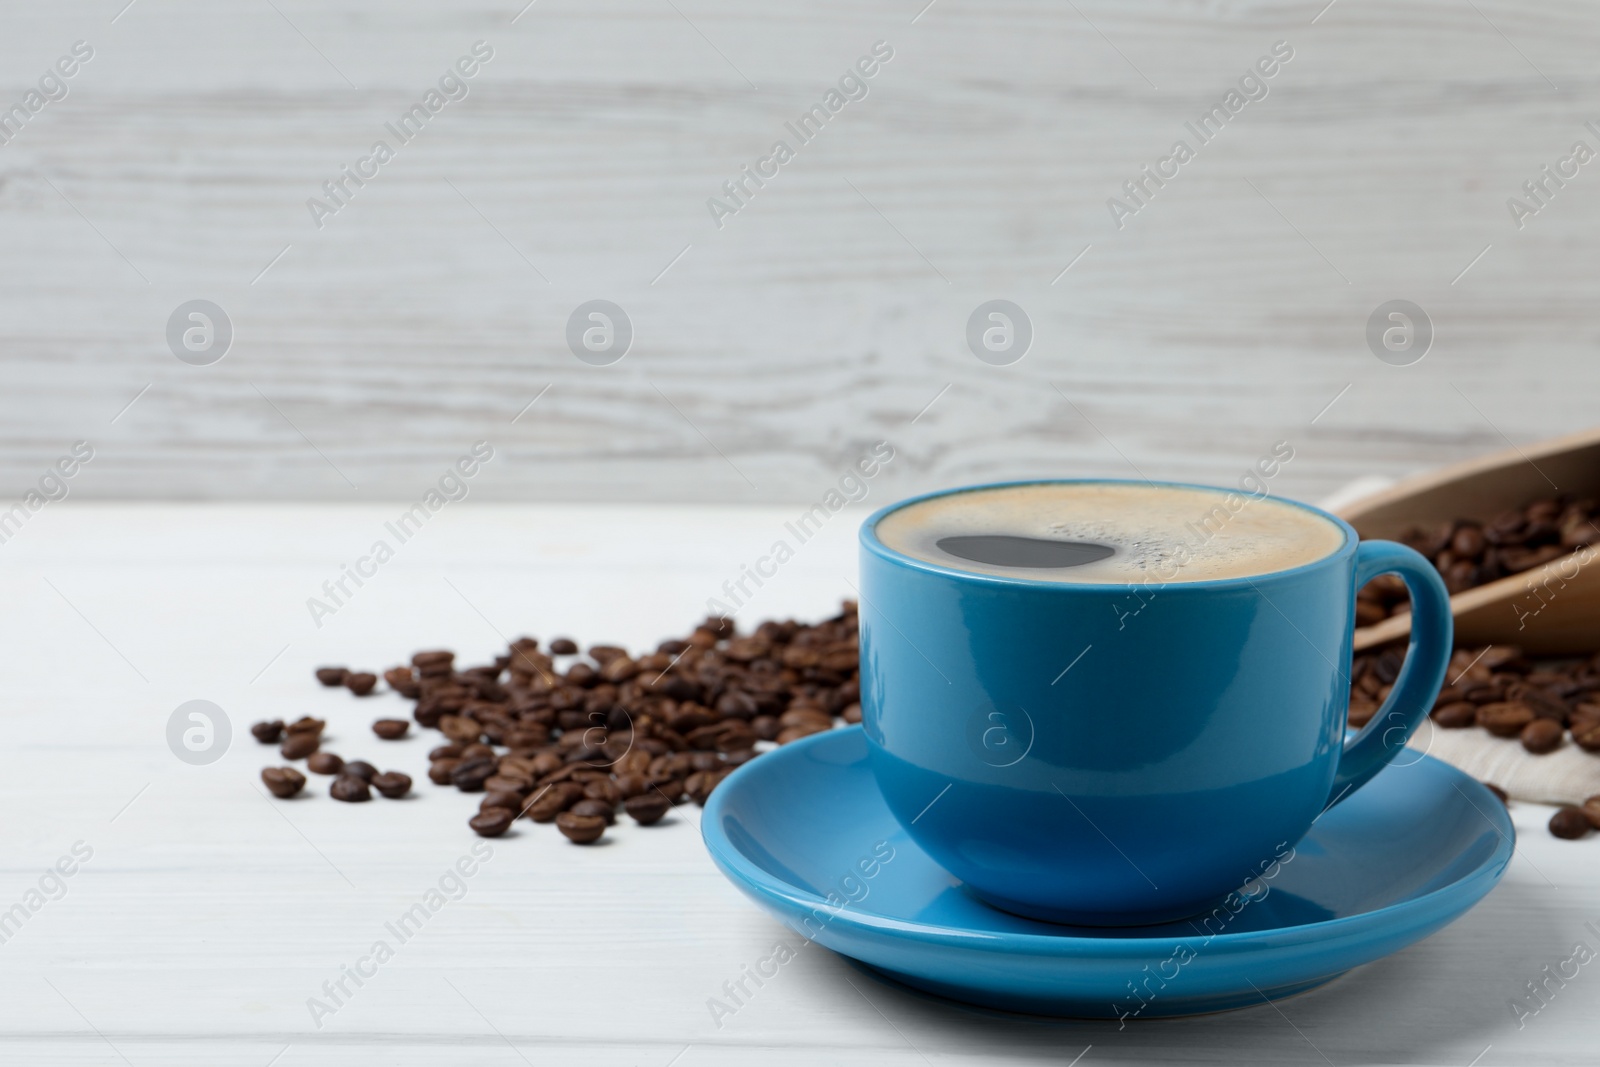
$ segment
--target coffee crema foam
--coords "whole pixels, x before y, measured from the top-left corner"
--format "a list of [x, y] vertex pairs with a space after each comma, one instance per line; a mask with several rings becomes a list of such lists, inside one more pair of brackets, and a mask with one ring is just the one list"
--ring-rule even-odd
[[886, 547], [919, 560], [974, 573], [1049, 581], [1103, 584], [1204, 581], [1268, 574], [1308, 564], [1337, 552], [1347, 538], [1342, 527], [1304, 508], [1249, 493], [1171, 486], [1112, 483], [1045, 483], [960, 491], [923, 500], [890, 512], [876, 523], [875, 534]]

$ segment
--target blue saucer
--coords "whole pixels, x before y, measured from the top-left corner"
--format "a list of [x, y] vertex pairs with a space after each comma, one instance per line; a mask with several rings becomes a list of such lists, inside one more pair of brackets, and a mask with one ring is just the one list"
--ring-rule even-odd
[[912, 987], [993, 1009], [1082, 1018], [1150, 1018], [1238, 1008], [1306, 990], [1418, 941], [1460, 916], [1497, 884], [1512, 855], [1514, 830], [1502, 803], [1477, 782], [1432, 757], [1389, 768], [1318, 820], [1308, 835], [1258, 878], [1205, 915], [1159, 926], [1098, 928], [1053, 925], [1010, 915], [982, 903], [916, 846], [892, 818], [867, 767], [866, 742], [859, 726], [816, 734], [752, 761], [721, 783], [706, 805], [701, 830], [712, 857], [734, 884], [790, 929]]

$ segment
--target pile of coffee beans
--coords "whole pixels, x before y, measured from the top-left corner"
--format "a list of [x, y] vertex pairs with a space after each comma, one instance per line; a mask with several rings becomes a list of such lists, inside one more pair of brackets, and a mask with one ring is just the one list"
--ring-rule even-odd
[[[1542, 756], [1571, 743], [1587, 752], [1600, 754], [1600, 656], [1531, 659], [1515, 646], [1501, 645], [1475, 649], [1456, 649], [1447, 670], [1446, 681], [1430, 713], [1435, 726], [1446, 729], [1480, 728], [1497, 737], [1518, 739], [1527, 752]], [[1349, 721], [1352, 726], [1366, 725], [1391, 690], [1403, 661], [1404, 647], [1392, 645], [1353, 657]], [[1600, 826], [1600, 796], [1579, 807], [1562, 808], [1550, 822], [1550, 831], [1558, 837], [1577, 838]]]
[[[1600, 543], [1600, 501], [1563, 495], [1536, 500], [1519, 510], [1505, 512], [1488, 523], [1462, 518], [1443, 523], [1433, 529], [1409, 528], [1399, 539], [1431, 560], [1452, 595], [1511, 575], [1534, 569], [1588, 545]], [[1357, 601], [1357, 625], [1373, 625], [1392, 615], [1409, 611], [1409, 596], [1399, 577], [1386, 574], [1361, 589]]]
[[[478, 811], [467, 824], [482, 837], [500, 836], [520, 818], [554, 825], [568, 840], [585, 845], [600, 839], [621, 809], [642, 826], [659, 822], [674, 805], [690, 800], [702, 805], [724, 776], [765, 750], [860, 718], [856, 605], [846, 600], [839, 615], [814, 625], [772, 620], [741, 637], [730, 620], [709, 617], [684, 638], [662, 641], [653, 652], [636, 657], [614, 645], [592, 645], [584, 655], [570, 638], [556, 638], [543, 648], [535, 638], [521, 637], [491, 664], [458, 668], [449, 650], [422, 651], [382, 675], [389, 688], [415, 703], [412, 718], [421, 727], [440, 731], [445, 742], [430, 752], [429, 781], [481, 797]], [[395, 798], [410, 790], [410, 778], [319, 750], [323, 721], [307, 718], [286, 725], [281, 721], [257, 724], [251, 731], [261, 743], [280, 743], [284, 760], [306, 759], [308, 771], [336, 776], [329, 795], [348, 801], [370, 800], [370, 789]], [[363, 696], [374, 691], [377, 676], [326, 666], [316, 672], [319, 682]], [[273, 796], [293, 797], [305, 786], [305, 776], [292, 767], [270, 767], [261, 776]], [[407, 735], [407, 720], [380, 719], [372, 725], [377, 738], [391, 741]]]

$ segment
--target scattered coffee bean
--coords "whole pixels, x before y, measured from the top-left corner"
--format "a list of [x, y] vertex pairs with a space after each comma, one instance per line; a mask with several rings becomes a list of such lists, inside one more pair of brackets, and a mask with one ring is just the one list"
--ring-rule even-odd
[[601, 800], [591, 799], [585, 799], [579, 801], [569, 809], [569, 813], [579, 816], [597, 816], [603, 819], [607, 825], [613, 825], [615, 818], [615, 807]]
[[415, 673], [411, 667], [396, 667], [384, 672], [384, 681], [397, 693], [409, 699], [416, 699], [420, 694], [420, 687], [416, 679]]
[[524, 807], [523, 813], [534, 822], [541, 823], [551, 822], [560, 814], [582, 799], [582, 786], [571, 782], [557, 782], [545, 787], [531, 795]]
[[333, 799], [348, 802], [364, 802], [371, 800], [371, 792], [367, 781], [361, 778], [347, 775], [342, 775], [334, 780], [329, 790], [329, 794]]
[[348, 673], [343, 680], [344, 686], [357, 696], [366, 696], [373, 692], [378, 679], [376, 675], [368, 672]]
[[484, 781], [483, 786], [484, 790], [490, 792], [505, 792], [525, 795], [533, 788], [533, 779], [529, 777], [505, 773], [503, 766], [498, 772]]
[[318, 750], [320, 743], [320, 735], [312, 732], [301, 732], [299, 733], [290, 733], [283, 741], [280, 747], [280, 753], [286, 760], [296, 760], [305, 758]]
[[1520, 737], [1523, 747], [1533, 754], [1546, 754], [1559, 748], [1562, 742], [1564, 732], [1560, 720], [1540, 717], [1532, 720], [1522, 729]]
[[265, 744], [273, 744], [278, 743], [286, 727], [282, 719], [255, 723], [251, 728], [252, 735], [259, 742]]
[[671, 803], [664, 795], [654, 792], [648, 792], [631, 797], [624, 801], [624, 809], [639, 824], [648, 826], [659, 822], [671, 809]]
[[1466, 701], [1458, 701], [1435, 708], [1432, 714], [1433, 721], [1442, 728], [1455, 729], [1470, 727], [1477, 724], [1477, 705]]
[[451, 674], [454, 655], [452, 651], [437, 651], [417, 652], [412, 659], [412, 663], [418, 674], [425, 678], [447, 677]]
[[1548, 825], [1550, 833], [1559, 838], [1568, 839], [1580, 839], [1591, 831], [1592, 825], [1584, 809], [1576, 806], [1567, 806], [1559, 809], [1551, 818]]
[[276, 797], [285, 799], [293, 797], [302, 790], [306, 782], [306, 777], [293, 767], [269, 767], [262, 770], [261, 777], [268, 790]]
[[464, 760], [451, 772], [451, 782], [463, 792], [481, 792], [484, 788], [484, 783], [496, 773], [496, 761], [492, 756]]
[[410, 776], [400, 772], [391, 771], [375, 775], [369, 784], [383, 796], [390, 799], [398, 799], [407, 795], [411, 789], [412, 783]]
[[[582, 656], [577, 641], [558, 637], [543, 648], [533, 637], [519, 637], [490, 664], [461, 667], [450, 650], [418, 651], [409, 664], [384, 671], [387, 686], [414, 703], [411, 721], [444, 734], [446, 742], [430, 751], [429, 781], [481, 794], [479, 819], [503, 812], [541, 822], [563, 820], [584, 840], [614, 819], [620, 802], [640, 824], [657, 823], [674, 804], [691, 798], [702, 804], [727, 774], [779, 740], [787, 742], [860, 718], [856, 605], [847, 601], [841, 614], [813, 625], [772, 619], [741, 635], [727, 619], [709, 618], [683, 637], [660, 641], [653, 652], [636, 655], [617, 645], [595, 644]], [[390, 779], [359, 760], [340, 766], [335, 784], [369, 778], [381, 791]], [[406, 719], [384, 719], [372, 726], [379, 738], [409, 736]], [[367, 683], [362, 675], [344, 670], [337, 681], [355, 692]], [[319, 739], [323, 724], [307, 717], [297, 728]], [[1383, 666], [1391, 683], [1399, 661]], [[569, 657], [558, 672], [554, 656]]]
[[1589, 820], [1593, 828], [1600, 829], [1600, 795], [1588, 797], [1583, 803], [1581, 809]]
[[343, 685], [348, 672], [344, 667], [330, 667], [317, 668], [314, 675], [322, 685], [329, 687], [337, 687]]
[[515, 812], [502, 808], [492, 808], [481, 812], [469, 819], [468, 826], [481, 837], [498, 837], [504, 834], [512, 825], [515, 818]]
[[331, 752], [319, 751], [307, 756], [307, 769], [314, 773], [322, 775], [334, 775], [339, 773], [344, 766], [344, 762], [341, 757]]
[[486, 791], [480, 804], [480, 812], [492, 808], [504, 808], [518, 814], [522, 812], [523, 798], [521, 793], [497, 791]]
[[307, 716], [302, 717], [287, 725], [284, 729], [291, 734], [297, 734], [304, 733], [313, 734], [320, 737], [325, 728], [325, 721]]
[[567, 838], [577, 844], [590, 844], [600, 839], [604, 834], [607, 824], [605, 819], [596, 815], [580, 815], [569, 811], [560, 813], [556, 818], [557, 829]]
[[371, 782], [378, 772], [372, 764], [366, 761], [356, 760], [345, 763], [342, 769], [342, 775], [350, 777], [355, 777], [367, 782]]
[[1515, 702], [1499, 702], [1480, 706], [1477, 711], [1477, 723], [1493, 735], [1503, 737], [1516, 737], [1534, 718], [1532, 710], [1525, 705]]
[[[1478, 726], [1498, 736], [1523, 738], [1526, 751], [1541, 755], [1558, 750], [1565, 735], [1585, 751], [1600, 753], [1600, 656], [1532, 659], [1515, 646], [1503, 645], [1484, 648], [1458, 648], [1448, 666], [1446, 684], [1435, 702], [1431, 717], [1438, 727], [1456, 729]], [[1400, 650], [1393, 646], [1356, 655], [1352, 664], [1350, 725], [1361, 725], [1388, 693]]]
[[1504, 789], [1492, 783], [1486, 782], [1480, 783], [1499, 799], [1503, 805], [1509, 803], [1509, 798]]

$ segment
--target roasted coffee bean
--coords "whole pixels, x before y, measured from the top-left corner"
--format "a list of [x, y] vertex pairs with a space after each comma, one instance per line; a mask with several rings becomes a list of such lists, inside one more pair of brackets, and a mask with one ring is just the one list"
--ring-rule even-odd
[[378, 679], [376, 675], [368, 672], [348, 673], [343, 680], [344, 686], [357, 696], [366, 696], [373, 692]]
[[251, 733], [256, 740], [264, 744], [273, 744], [278, 743], [286, 727], [282, 719], [255, 723], [251, 728]]
[[357, 777], [370, 783], [378, 772], [372, 764], [366, 761], [356, 760], [345, 763], [341, 773], [345, 776]]
[[1600, 795], [1588, 797], [1583, 803], [1581, 808], [1593, 828], [1600, 829]]
[[386, 740], [399, 740], [407, 734], [410, 722], [400, 719], [380, 719], [373, 723], [373, 731], [380, 738]]
[[[483, 794], [481, 808], [495, 812], [516, 809], [539, 822], [559, 817], [613, 819], [618, 802], [631, 802], [649, 821], [685, 797], [702, 802], [733, 768], [757, 757], [759, 742], [807, 735], [831, 728], [839, 716], [859, 719], [857, 605], [847, 601], [838, 615], [813, 625], [774, 620], [761, 623], [752, 634], [738, 635], [730, 619], [708, 618], [684, 638], [669, 638], [641, 656], [616, 645], [593, 645], [585, 659], [569, 658], [564, 675], [556, 673], [553, 656], [577, 657], [578, 645], [566, 637], [553, 640], [545, 652], [533, 638], [519, 638], [490, 664], [457, 669], [453, 653], [443, 650], [418, 652], [408, 667], [392, 668], [383, 675], [390, 688], [415, 702], [411, 719], [424, 728], [440, 728], [448, 741], [431, 752], [430, 780]], [[404, 718], [373, 724], [376, 735], [409, 736]], [[1372, 689], [1351, 705], [1357, 711], [1382, 699], [1381, 683], [1374, 676]], [[1381, 581], [1362, 597], [1389, 588]], [[352, 777], [347, 763], [338, 779]]]
[[576, 844], [590, 844], [600, 839], [604, 834], [607, 824], [605, 819], [596, 815], [579, 815], [568, 811], [555, 816], [557, 827], [561, 833]]
[[297, 795], [303, 788], [306, 782], [306, 777], [293, 767], [269, 767], [262, 770], [261, 777], [268, 790], [276, 797], [286, 799]]
[[384, 671], [383, 676], [384, 681], [394, 690], [402, 695], [413, 699], [418, 695], [420, 688], [417, 683], [415, 671], [409, 666], [398, 666]]
[[417, 652], [412, 659], [412, 665], [422, 677], [433, 677], [446, 676], [451, 673], [455, 654], [449, 650]]
[[577, 802], [569, 810], [571, 814], [582, 816], [598, 816], [604, 819], [608, 825], [613, 824], [615, 819], [615, 806], [598, 799], [585, 799]]
[[1458, 557], [1473, 560], [1480, 558], [1486, 546], [1485, 540], [1481, 527], [1475, 524], [1466, 524], [1457, 530], [1451, 542], [1451, 550]]
[[1592, 826], [1584, 808], [1573, 806], [1566, 806], [1559, 809], [1550, 819], [1548, 825], [1550, 833], [1559, 838], [1568, 839], [1582, 838], [1591, 831]]
[[398, 799], [407, 795], [411, 789], [412, 783], [411, 777], [401, 772], [391, 771], [375, 775], [369, 784], [383, 796], [390, 799]]
[[288, 734], [312, 734], [320, 737], [325, 728], [325, 721], [308, 716], [304, 716], [284, 727]]
[[330, 752], [318, 751], [307, 757], [307, 769], [314, 773], [322, 775], [334, 775], [339, 773], [344, 766], [344, 760], [336, 754]]
[[526, 795], [533, 788], [533, 782], [531, 778], [512, 774], [506, 774], [502, 759], [502, 765], [496, 774], [485, 780], [484, 785], [485, 791], [494, 792], [508, 792]]
[[367, 780], [354, 776], [342, 775], [334, 780], [329, 790], [329, 795], [334, 799], [346, 802], [363, 802], [371, 800], [371, 792]]
[[468, 826], [478, 835], [484, 837], [499, 837], [506, 833], [511, 827], [515, 818], [515, 812], [502, 808], [492, 808], [480, 812], [469, 820]]
[[484, 797], [480, 804], [480, 811], [486, 811], [492, 808], [503, 808], [520, 815], [522, 804], [522, 795], [515, 793], [497, 792], [485, 792]]
[[285, 759], [292, 760], [302, 759], [317, 751], [320, 744], [320, 735], [313, 732], [302, 732], [300, 733], [290, 733], [283, 741], [280, 747], [280, 753]]
[[320, 683], [327, 687], [336, 687], [343, 684], [348, 673], [347, 669], [343, 667], [331, 666], [316, 669], [315, 676]]
[[1500, 787], [1492, 783], [1486, 782], [1480, 783], [1499, 799], [1502, 804], [1508, 804], [1509, 800], [1508, 794]]
[[692, 774], [685, 784], [686, 793], [697, 805], [703, 807], [713, 790], [726, 776], [727, 772], [719, 770], [699, 772]]
[[1560, 722], [1549, 718], [1535, 718], [1524, 727], [1520, 735], [1521, 743], [1526, 750], [1535, 754], [1545, 754], [1553, 751], [1560, 747], [1563, 737], [1564, 731]]
[[496, 762], [491, 756], [465, 760], [454, 769], [451, 776], [452, 783], [463, 792], [478, 792], [484, 790], [484, 783], [496, 773]]
[[1514, 737], [1519, 735], [1524, 727], [1534, 719], [1533, 711], [1525, 705], [1515, 702], [1502, 702], [1480, 706], [1477, 711], [1477, 723], [1492, 734], [1502, 737]]
[[443, 715], [435, 726], [450, 739], [465, 744], [480, 742], [483, 732], [482, 724], [472, 719], [456, 715]]
[[648, 792], [630, 797], [624, 801], [624, 809], [640, 825], [652, 825], [660, 821], [672, 807], [671, 803], [662, 793]]
[[546, 823], [551, 821], [583, 798], [582, 787], [576, 783], [562, 782], [547, 786], [541, 791], [536, 791], [529, 799], [524, 809], [524, 814], [534, 822]]
[[1572, 729], [1572, 737], [1575, 743], [1586, 752], [1600, 753], [1600, 721], [1586, 721], [1575, 723]]
[[650, 790], [649, 780], [642, 774], [630, 773], [617, 776], [616, 782], [617, 791], [624, 800], [644, 794]]

